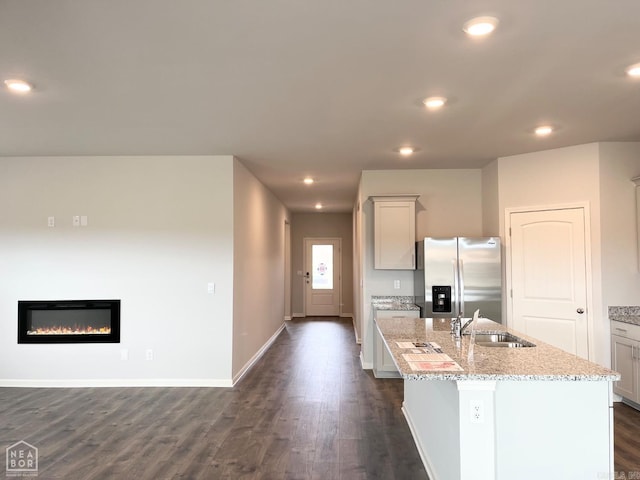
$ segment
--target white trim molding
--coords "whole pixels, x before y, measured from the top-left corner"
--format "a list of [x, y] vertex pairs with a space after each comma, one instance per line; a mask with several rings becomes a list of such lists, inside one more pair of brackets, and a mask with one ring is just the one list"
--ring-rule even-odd
[[157, 379], [57, 379], [53, 380], [49, 379], [0, 379], [0, 387], [23, 388], [83, 388], [106, 387], [201, 387], [228, 388], [233, 386], [231, 379], [208, 379], [204, 378], [184, 379], [165, 379], [159, 378]]
[[256, 353], [243, 367], [233, 378], [232, 382], [232, 386], [235, 386], [241, 379], [253, 366], [263, 355], [271, 346], [275, 341], [279, 335], [285, 328], [284, 322], [278, 329]]

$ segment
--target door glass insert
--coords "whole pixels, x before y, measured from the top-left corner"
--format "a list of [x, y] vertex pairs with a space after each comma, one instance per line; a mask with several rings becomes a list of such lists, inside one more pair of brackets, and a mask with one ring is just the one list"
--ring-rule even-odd
[[333, 245], [329, 244], [330, 245], [312, 245], [312, 289], [321, 290], [328, 290], [333, 289]]

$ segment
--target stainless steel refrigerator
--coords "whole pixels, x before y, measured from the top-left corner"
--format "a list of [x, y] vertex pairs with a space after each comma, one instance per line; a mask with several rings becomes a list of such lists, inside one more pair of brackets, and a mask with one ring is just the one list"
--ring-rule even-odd
[[499, 237], [472, 238], [463, 237], [443, 238], [428, 238], [416, 243], [416, 268], [414, 282], [416, 303], [421, 309], [421, 317], [454, 317], [461, 313], [463, 317], [471, 317], [476, 309], [480, 309], [480, 315], [495, 321], [501, 323], [502, 285], [501, 251]]

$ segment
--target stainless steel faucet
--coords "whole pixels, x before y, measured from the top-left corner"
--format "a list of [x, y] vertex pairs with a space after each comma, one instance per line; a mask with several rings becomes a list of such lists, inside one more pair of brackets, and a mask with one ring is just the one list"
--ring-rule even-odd
[[463, 326], [462, 323], [462, 314], [459, 314], [456, 318], [452, 319], [451, 324], [451, 332], [455, 338], [460, 338], [463, 334], [466, 328], [470, 325], [474, 318], [469, 319]]
[[461, 314], [457, 314], [459, 315], [457, 317], [452, 319], [451, 322], [451, 334], [456, 338], [460, 338], [461, 336], [462, 329], [461, 328]]
[[466, 328], [473, 322], [473, 318], [470, 318], [460, 329], [460, 335], [463, 335]]

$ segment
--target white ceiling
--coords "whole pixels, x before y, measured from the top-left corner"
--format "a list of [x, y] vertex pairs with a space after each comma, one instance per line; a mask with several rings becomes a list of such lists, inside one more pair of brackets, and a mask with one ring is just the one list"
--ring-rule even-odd
[[[311, 210], [316, 201], [324, 202], [327, 211], [350, 211], [361, 170], [366, 169], [431, 168], [478, 168], [500, 156], [597, 141], [640, 140], [640, 82], [624, 77], [624, 67], [640, 61], [640, 0], [48, 0], [0, 0], [0, 80], [21, 76], [37, 87], [28, 97], [0, 91], [0, 156], [234, 154], [293, 211]], [[465, 21], [477, 15], [495, 15], [501, 22], [493, 36], [479, 41], [468, 38], [460, 28]], [[449, 105], [439, 113], [427, 112], [419, 102], [430, 94], [451, 97]], [[560, 127], [552, 138], [534, 138], [530, 130], [542, 122]], [[407, 143], [421, 148], [411, 159], [401, 158], [392, 150]], [[310, 188], [300, 183], [308, 173], [319, 180]]]

